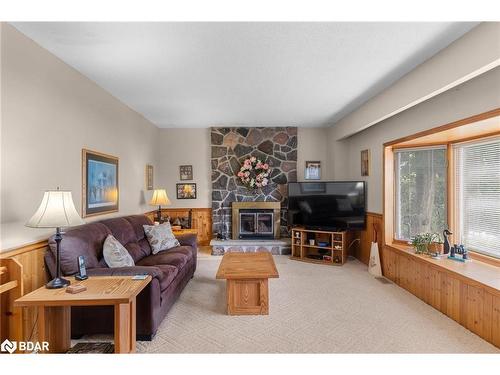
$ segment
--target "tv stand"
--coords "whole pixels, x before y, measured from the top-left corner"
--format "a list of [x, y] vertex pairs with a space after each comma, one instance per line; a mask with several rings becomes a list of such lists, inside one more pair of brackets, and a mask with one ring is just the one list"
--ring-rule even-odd
[[314, 263], [333, 265], [343, 265], [347, 259], [347, 231], [326, 231], [302, 228], [292, 228], [292, 250], [291, 259], [296, 260]]

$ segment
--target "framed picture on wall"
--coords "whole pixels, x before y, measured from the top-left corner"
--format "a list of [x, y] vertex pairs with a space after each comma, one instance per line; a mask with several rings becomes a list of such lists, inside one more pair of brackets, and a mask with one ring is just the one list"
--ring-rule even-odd
[[321, 178], [321, 162], [319, 161], [306, 161], [305, 172], [305, 179], [308, 180], [320, 180]]
[[196, 199], [197, 197], [196, 183], [188, 183], [184, 184], [179, 182], [176, 186], [177, 195], [177, 199]]
[[118, 211], [119, 207], [119, 159], [113, 156], [85, 149], [82, 149], [82, 216], [85, 217], [109, 213]]
[[147, 166], [146, 164], [146, 173], [145, 171], [146, 177], [146, 190], [153, 190], [153, 166], [148, 164]]
[[181, 181], [186, 180], [193, 180], [193, 166], [191, 165], [181, 165], [179, 168], [180, 175], [180, 179]]
[[369, 176], [369, 149], [367, 149], [361, 151], [361, 176]]

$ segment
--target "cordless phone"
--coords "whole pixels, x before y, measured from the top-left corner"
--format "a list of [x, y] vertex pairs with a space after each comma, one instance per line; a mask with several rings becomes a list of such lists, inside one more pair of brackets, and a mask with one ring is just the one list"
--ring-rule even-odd
[[88, 279], [88, 276], [86, 271], [85, 262], [85, 258], [83, 255], [78, 257], [78, 268], [79, 272], [75, 277], [76, 280], [84, 280]]

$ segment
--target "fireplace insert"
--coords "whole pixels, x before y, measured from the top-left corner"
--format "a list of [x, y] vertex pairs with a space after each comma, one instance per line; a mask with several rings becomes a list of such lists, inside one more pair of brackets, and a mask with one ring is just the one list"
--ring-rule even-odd
[[274, 238], [274, 211], [271, 209], [239, 209], [239, 239], [270, 239]]

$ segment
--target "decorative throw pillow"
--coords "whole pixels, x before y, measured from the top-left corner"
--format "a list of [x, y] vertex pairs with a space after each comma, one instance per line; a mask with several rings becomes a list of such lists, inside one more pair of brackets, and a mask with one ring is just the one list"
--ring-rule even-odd
[[112, 235], [108, 235], [104, 243], [103, 249], [103, 253], [104, 259], [107, 265], [111, 268], [123, 267], [130, 266], [130, 267], [135, 265], [132, 257], [119, 241]]
[[161, 251], [167, 250], [174, 247], [180, 246], [179, 241], [175, 237], [173, 233], [169, 221], [159, 225], [143, 225], [144, 230], [149, 243], [152, 249], [152, 253], [156, 254]]

